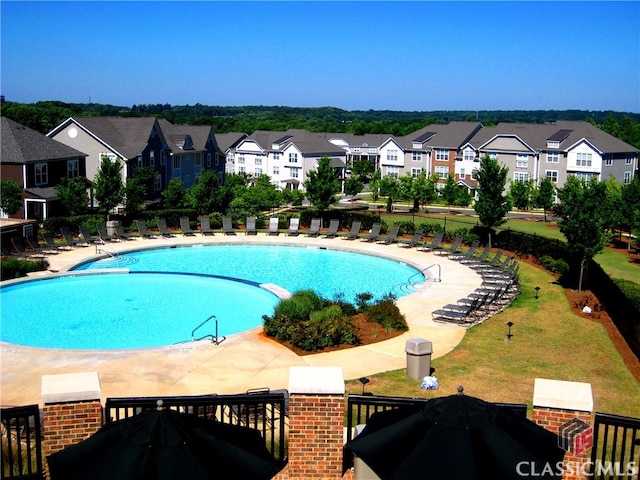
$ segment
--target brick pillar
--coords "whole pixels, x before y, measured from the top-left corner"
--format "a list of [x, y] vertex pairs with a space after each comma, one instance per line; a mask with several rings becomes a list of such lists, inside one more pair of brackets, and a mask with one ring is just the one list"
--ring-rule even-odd
[[342, 465], [344, 434], [344, 401], [345, 387], [342, 369], [338, 367], [291, 367], [288, 390], [290, 395], [289, 410], [289, 422], [288, 463], [287, 474], [289, 479], [342, 479]]
[[543, 379], [536, 378], [534, 386], [533, 411], [533, 421], [559, 436], [561, 445], [567, 452], [564, 457], [563, 470], [563, 480], [583, 480], [587, 478], [587, 466], [589, 449], [592, 445], [593, 437], [591, 418], [593, 407], [593, 398], [591, 384]]
[[101, 427], [103, 422], [103, 412], [100, 400], [101, 394], [99, 379], [97, 372], [87, 373], [48, 375], [42, 377], [42, 381], [43, 423], [44, 436], [43, 443], [43, 456], [45, 457], [71, 445], [75, 444], [89, 437]]

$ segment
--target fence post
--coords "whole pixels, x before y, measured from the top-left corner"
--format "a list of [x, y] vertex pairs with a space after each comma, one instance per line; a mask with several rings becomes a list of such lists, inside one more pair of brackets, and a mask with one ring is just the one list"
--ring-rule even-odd
[[100, 428], [103, 422], [99, 376], [97, 372], [50, 375], [42, 376], [41, 393], [41, 399], [44, 404], [43, 413], [43, 424], [44, 436], [42, 444], [45, 457], [88, 438]]
[[342, 479], [342, 465], [344, 434], [344, 402], [345, 388], [342, 367], [291, 367], [288, 388], [290, 396], [289, 411], [289, 431], [287, 475], [289, 479]]
[[591, 424], [591, 415], [593, 408], [593, 397], [591, 384], [584, 383], [554, 380], [536, 378], [534, 383], [533, 404], [533, 421], [559, 436], [560, 446], [566, 450], [563, 463], [562, 476], [563, 480], [585, 480], [588, 476], [589, 459], [588, 452], [593, 442], [593, 428]]

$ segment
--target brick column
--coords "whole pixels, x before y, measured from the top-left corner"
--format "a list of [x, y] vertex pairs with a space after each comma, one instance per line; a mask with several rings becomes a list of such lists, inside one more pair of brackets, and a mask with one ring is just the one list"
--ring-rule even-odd
[[42, 377], [42, 386], [41, 397], [44, 404], [43, 413], [43, 425], [44, 435], [43, 444], [43, 456], [45, 457], [87, 438], [97, 431], [103, 424], [103, 412], [100, 400], [101, 394], [99, 379], [97, 372], [72, 374], [48, 375]]
[[289, 410], [288, 479], [342, 479], [342, 465], [344, 434], [344, 401], [345, 387], [342, 369], [338, 367], [291, 367], [288, 390], [290, 395]]
[[559, 436], [562, 448], [566, 450], [563, 466], [563, 480], [583, 480], [588, 478], [586, 467], [588, 460], [588, 450], [592, 446], [593, 436], [591, 421], [591, 416], [593, 408], [593, 398], [591, 384], [543, 379], [536, 378], [534, 386], [533, 409], [533, 421]]

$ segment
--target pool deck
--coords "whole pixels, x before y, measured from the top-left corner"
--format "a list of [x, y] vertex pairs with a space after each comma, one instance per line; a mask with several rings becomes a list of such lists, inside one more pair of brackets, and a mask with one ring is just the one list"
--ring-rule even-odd
[[[0, 342], [1, 381], [0, 390], [0, 404], [4, 407], [41, 403], [41, 376], [64, 373], [99, 372], [103, 402], [108, 397], [162, 396], [242, 393], [251, 388], [269, 387], [273, 389], [287, 388], [290, 366], [342, 367], [345, 379], [354, 379], [373, 374], [406, 367], [405, 345], [408, 339], [423, 338], [432, 341], [434, 359], [451, 351], [462, 339], [466, 330], [458, 326], [434, 323], [431, 319], [431, 311], [467, 295], [481, 284], [481, 278], [475, 271], [446, 257], [407, 248], [339, 238], [308, 237], [303, 234], [293, 238], [282, 232], [279, 236], [268, 236], [263, 233], [247, 237], [239, 230], [236, 236], [227, 236], [217, 232], [212, 236], [176, 236], [171, 238], [141, 239], [109, 243], [104, 249], [121, 252], [146, 248], [200, 244], [204, 245], [252, 243], [322, 247], [376, 254], [411, 264], [422, 269], [436, 264], [440, 266], [442, 277], [441, 282], [426, 282], [420, 290], [396, 301], [407, 320], [410, 330], [395, 338], [369, 345], [331, 352], [299, 356], [263, 335], [261, 327], [229, 337], [219, 345], [204, 341], [150, 349], [95, 351], [61, 350], [26, 347]], [[39, 277], [65, 271], [84, 260], [97, 257], [95, 246], [79, 247], [49, 256], [50, 271], [36, 273]], [[437, 276], [438, 267], [428, 270]]]

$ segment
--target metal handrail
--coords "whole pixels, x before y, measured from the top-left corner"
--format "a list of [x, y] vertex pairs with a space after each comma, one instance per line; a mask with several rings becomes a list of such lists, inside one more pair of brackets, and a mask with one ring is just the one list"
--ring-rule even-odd
[[195, 332], [204, 325], [212, 319], [216, 320], [215, 321], [215, 335], [211, 335], [211, 334], [198, 338], [198, 341], [211, 336], [212, 343], [218, 345], [227, 338], [224, 336], [220, 339], [218, 332], [218, 318], [214, 315], [212, 315], [209, 317], [192, 330], [191, 335], [192, 341], [196, 341], [195, 336]]
[[424, 274], [428, 270], [435, 266], [436, 267], [438, 268], [438, 277], [434, 278], [433, 282], [440, 282], [442, 281], [441, 270], [441, 265], [436, 263], [435, 263], [421, 270], [410, 277], [409, 278], [407, 283], [412, 283], [411, 280], [416, 276], [419, 274]]

